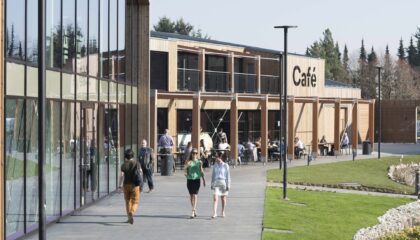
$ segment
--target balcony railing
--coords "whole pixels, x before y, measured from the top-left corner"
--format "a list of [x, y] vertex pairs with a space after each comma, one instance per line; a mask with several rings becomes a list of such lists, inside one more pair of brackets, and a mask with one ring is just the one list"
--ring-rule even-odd
[[199, 73], [200, 71], [196, 69], [190, 69], [178, 68], [178, 90], [183, 91], [199, 91]]
[[230, 74], [227, 72], [223, 72], [206, 70], [205, 75], [205, 90], [208, 92], [230, 92], [229, 82], [230, 78]]
[[261, 93], [264, 94], [279, 94], [279, 87], [280, 81], [279, 76], [267, 75], [261, 75]]
[[235, 92], [238, 93], [257, 93], [257, 86], [256, 79], [257, 79], [255, 74], [235, 73], [235, 79], [234, 77], [235, 83]]

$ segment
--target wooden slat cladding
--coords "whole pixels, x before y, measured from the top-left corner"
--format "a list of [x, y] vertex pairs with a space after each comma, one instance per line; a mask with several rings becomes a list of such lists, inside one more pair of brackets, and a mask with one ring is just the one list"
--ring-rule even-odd
[[[382, 142], [412, 143], [417, 143], [416, 131], [416, 127], [417, 115], [416, 110], [420, 105], [420, 100], [415, 100], [411, 101], [407, 100], [381, 100], [381, 109], [382, 107], [381, 116]], [[378, 116], [378, 109], [376, 106], [376, 116]], [[374, 127], [378, 129], [379, 125]]]

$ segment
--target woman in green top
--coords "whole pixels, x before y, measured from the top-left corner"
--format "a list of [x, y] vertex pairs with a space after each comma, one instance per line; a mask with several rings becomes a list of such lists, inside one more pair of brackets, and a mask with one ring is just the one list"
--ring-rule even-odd
[[192, 208], [191, 218], [195, 218], [197, 216], [196, 212], [197, 200], [197, 195], [201, 184], [200, 179], [201, 177], [203, 181], [203, 185], [205, 188], [205, 182], [203, 169], [202, 164], [198, 157], [198, 150], [195, 148], [193, 148], [189, 159], [186, 164], [185, 171], [185, 175], [187, 178], [187, 187], [190, 195], [190, 199]]

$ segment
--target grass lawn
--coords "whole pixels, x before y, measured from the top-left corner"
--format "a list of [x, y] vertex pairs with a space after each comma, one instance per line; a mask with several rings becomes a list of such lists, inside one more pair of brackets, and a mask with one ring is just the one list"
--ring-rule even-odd
[[[341, 183], [357, 183], [370, 190], [381, 189], [385, 190], [387, 192], [413, 194], [416, 188], [397, 183], [389, 179], [387, 175], [389, 166], [394, 165], [399, 163], [401, 157], [387, 157], [380, 160], [376, 159], [371, 159], [351, 161], [298, 167], [293, 167], [288, 170], [288, 182], [291, 183], [302, 184], [325, 185], [335, 186]], [[281, 182], [282, 180], [283, 171], [279, 171], [278, 169], [268, 170], [268, 181], [277, 182]], [[404, 156], [403, 163], [420, 162], [420, 156]]]
[[[283, 239], [292, 240], [301, 240], [305, 239], [318, 240], [334, 239], [341, 240], [351, 240], [354, 234], [361, 228], [371, 226], [378, 223], [377, 218], [382, 215], [389, 209], [408, 203], [413, 200], [408, 199], [358, 195], [323, 192], [318, 192], [288, 189], [289, 202], [282, 200], [282, 188], [267, 188], [266, 195], [263, 227], [268, 228], [293, 231], [293, 234], [283, 233], [263, 232], [263, 240], [279, 240]], [[300, 203], [305, 205], [293, 205], [293, 203]]]

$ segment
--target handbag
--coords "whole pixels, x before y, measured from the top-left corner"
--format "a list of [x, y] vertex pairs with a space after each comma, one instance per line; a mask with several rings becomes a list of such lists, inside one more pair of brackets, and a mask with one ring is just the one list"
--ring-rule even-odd
[[132, 181], [135, 186], [141, 186], [143, 181], [142, 173], [140, 169], [139, 164], [136, 164], [133, 175], [133, 177]]

